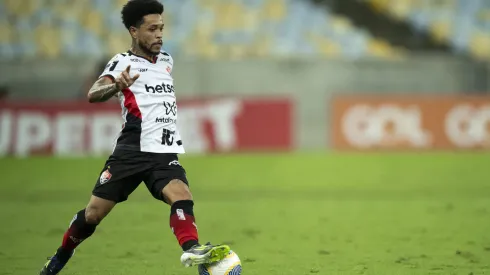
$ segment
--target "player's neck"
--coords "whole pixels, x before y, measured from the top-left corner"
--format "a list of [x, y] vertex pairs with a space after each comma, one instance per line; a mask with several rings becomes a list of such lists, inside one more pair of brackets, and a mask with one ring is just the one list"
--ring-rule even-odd
[[147, 52], [143, 50], [139, 47], [138, 46], [133, 44], [130, 49], [130, 50], [133, 54], [144, 58], [152, 62], [154, 58], [155, 55], [147, 53]]

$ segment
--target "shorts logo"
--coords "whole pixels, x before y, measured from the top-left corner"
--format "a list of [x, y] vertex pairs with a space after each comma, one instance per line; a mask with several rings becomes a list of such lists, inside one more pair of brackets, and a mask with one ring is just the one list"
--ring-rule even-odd
[[186, 220], [186, 218], [184, 214], [184, 211], [181, 209], [177, 209], [176, 212], [177, 215], [179, 220]]
[[111, 179], [112, 175], [109, 171], [110, 166], [109, 168], [108, 168], [101, 174], [100, 179], [100, 184], [104, 184], [108, 182]]
[[171, 161], [168, 165], [170, 166], [173, 165], [181, 166], [179, 162], [176, 160]]

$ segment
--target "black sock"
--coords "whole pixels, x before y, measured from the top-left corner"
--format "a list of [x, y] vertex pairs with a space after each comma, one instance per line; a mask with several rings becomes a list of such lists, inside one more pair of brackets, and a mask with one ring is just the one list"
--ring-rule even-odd
[[190, 240], [190, 241], [185, 242], [182, 246], [183, 251], [187, 251], [188, 250], [195, 245], [198, 244], [198, 241], [194, 240]]
[[97, 224], [87, 224], [85, 217], [85, 208], [76, 214], [73, 219], [68, 229], [65, 233], [63, 239], [62, 246], [58, 249], [58, 253], [71, 255], [72, 251], [82, 242], [93, 234], [95, 231]]

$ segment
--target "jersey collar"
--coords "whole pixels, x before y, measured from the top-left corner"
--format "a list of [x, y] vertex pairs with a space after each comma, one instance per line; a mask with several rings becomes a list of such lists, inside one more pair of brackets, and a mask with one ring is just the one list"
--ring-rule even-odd
[[157, 62], [158, 58], [158, 54], [153, 57], [153, 61], [148, 60], [146, 57], [133, 53], [131, 50], [128, 50], [127, 52], [130, 56], [132, 55], [143, 59], [153, 64], [155, 64]]

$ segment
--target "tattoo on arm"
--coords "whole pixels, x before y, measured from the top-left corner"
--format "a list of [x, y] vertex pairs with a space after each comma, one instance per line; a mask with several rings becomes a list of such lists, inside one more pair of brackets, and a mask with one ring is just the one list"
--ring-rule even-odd
[[108, 100], [119, 92], [117, 88], [115, 83], [111, 83], [107, 84], [108, 80], [109, 79], [102, 79], [98, 81], [97, 81], [90, 90], [88, 94], [89, 102], [93, 103], [94, 102], [104, 102]]

